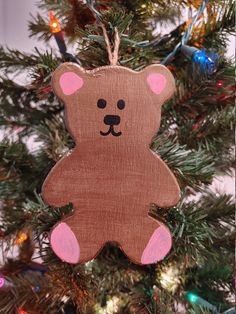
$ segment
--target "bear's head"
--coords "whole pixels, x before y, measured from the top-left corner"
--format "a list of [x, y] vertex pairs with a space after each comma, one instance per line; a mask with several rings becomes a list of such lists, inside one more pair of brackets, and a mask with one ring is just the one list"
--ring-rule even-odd
[[150, 65], [140, 72], [136, 72], [127, 68], [119, 66], [105, 66], [88, 72], [79, 66], [72, 63], [64, 63], [53, 73], [52, 86], [57, 96], [65, 103], [66, 109], [66, 121], [68, 129], [73, 136], [76, 142], [88, 142], [99, 141], [105, 143], [115, 143], [123, 141], [133, 143], [141, 142], [149, 145], [152, 137], [157, 131], [159, 127], [161, 114], [161, 105], [174, 94], [175, 86], [174, 78], [171, 73], [165, 66], [159, 65]]

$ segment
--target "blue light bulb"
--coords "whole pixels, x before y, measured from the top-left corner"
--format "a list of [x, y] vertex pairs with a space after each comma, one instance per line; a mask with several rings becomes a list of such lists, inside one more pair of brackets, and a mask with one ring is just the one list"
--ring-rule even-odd
[[206, 54], [204, 48], [203, 50], [197, 51], [194, 53], [193, 58], [194, 62], [200, 63], [200, 64], [204, 65], [207, 61], [208, 58]]
[[207, 55], [204, 49], [201, 50], [198, 50], [194, 52], [193, 56], [193, 60], [194, 62], [199, 64], [201, 68], [207, 72], [209, 74], [213, 74], [215, 70], [215, 62], [217, 58], [216, 54], [214, 59], [212, 57]]
[[38, 292], [40, 291], [40, 286], [34, 286], [32, 289], [33, 291], [37, 293]]

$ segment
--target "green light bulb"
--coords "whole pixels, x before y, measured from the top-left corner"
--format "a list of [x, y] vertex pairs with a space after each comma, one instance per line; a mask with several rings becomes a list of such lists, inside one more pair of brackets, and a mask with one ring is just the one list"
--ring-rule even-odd
[[197, 302], [198, 298], [199, 297], [195, 294], [191, 293], [189, 293], [187, 297], [190, 302], [195, 303]]

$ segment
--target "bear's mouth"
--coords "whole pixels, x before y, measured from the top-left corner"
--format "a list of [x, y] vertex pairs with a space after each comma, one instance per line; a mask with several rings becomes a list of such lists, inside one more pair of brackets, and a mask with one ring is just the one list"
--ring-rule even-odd
[[109, 130], [106, 132], [100, 131], [100, 134], [103, 136], [108, 136], [110, 134], [116, 137], [120, 136], [122, 133], [123, 132], [118, 131], [120, 132], [116, 132], [114, 129], [114, 126], [112, 125], [110, 125]]

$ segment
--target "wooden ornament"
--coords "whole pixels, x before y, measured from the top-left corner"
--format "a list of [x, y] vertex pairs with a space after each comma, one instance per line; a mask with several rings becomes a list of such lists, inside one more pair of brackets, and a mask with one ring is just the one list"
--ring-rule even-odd
[[142, 71], [138, 72], [119, 66], [105, 66], [88, 72], [76, 64], [64, 63], [54, 72], [52, 84], [55, 93], [65, 104], [66, 125], [76, 144], [76, 148], [60, 160], [50, 172], [43, 185], [42, 194], [44, 201], [51, 205], [59, 207], [71, 202], [75, 208], [73, 214], [57, 224], [51, 232], [50, 237], [51, 246], [57, 256], [68, 263], [84, 263], [96, 257], [106, 242], [115, 241], [130, 260], [138, 264], [151, 264], [163, 259], [171, 248], [172, 243], [170, 231], [164, 224], [151, 218], [148, 214], [151, 202], [161, 207], [169, 207], [175, 205], [180, 197], [180, 190], [177, 181], [165, 163], [155, 154], [149, 148], [151, 140], [159, 128], [161, 115], [161, 106], [167, 99], [171, 97], [175, 89], [175, 84], [173, 76], [167, 68], [161, 65], [152, 65], [147, 67]]

